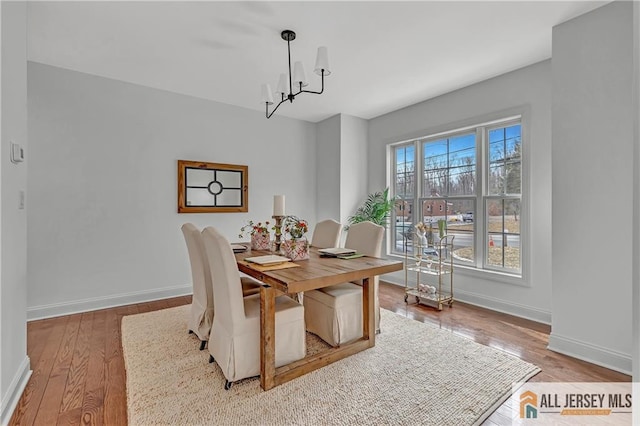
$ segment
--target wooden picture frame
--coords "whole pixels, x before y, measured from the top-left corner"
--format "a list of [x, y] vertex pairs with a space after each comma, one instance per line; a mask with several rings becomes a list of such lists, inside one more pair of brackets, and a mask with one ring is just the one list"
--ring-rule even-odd
[[215, 213], [248, 212], [248, 166], [218, 163], [178, 160], [178, 213]]

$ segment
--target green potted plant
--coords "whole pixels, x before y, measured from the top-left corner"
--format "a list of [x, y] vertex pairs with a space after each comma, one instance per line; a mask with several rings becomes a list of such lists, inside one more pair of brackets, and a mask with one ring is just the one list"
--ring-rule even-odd
[[370, 221], [386, 228], [389, 216], [395, 205], [395, 197], [389, 199], [389, 188], [387, 188], [383, 191], [370, 193], [364, 203], [356, 210], [355, 214], [349, 217], [348, 220], [349, 225], [351, 225], [366, 221]]

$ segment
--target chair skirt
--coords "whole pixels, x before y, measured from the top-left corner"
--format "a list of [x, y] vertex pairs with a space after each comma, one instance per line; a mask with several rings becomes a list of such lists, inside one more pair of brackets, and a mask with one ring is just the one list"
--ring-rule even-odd
[[[228, 381], [232, 382], [260, 374], [260, 296], [256, 294], [244, 298], [245, 315], [247, 320], [241, 327], [228, 328], [220, 321], [214, 320], [212, 331], [212, 338], [209, 344], [209, 350]], [[276, 322], [275, 355], [276, 367], [282, 366], [306, 357], [306, 338], [304, 322], [304, 307], [288, 297], [276, 297]]]
[[192, 331], [201, 341], [208, 341], [213, 321], [214, 312], [213, 307], [209, 307], [202, 305], [198, 299], [194, 298], [193, 297], [188, 324], [188, 330]]
[[304, 299], [305, 317], [308, 331], [317, 335], [330, 345], [337, 346], [362, 337], [362, 287], [352, 283], [343, 283], [319, 290], [306, 291]]

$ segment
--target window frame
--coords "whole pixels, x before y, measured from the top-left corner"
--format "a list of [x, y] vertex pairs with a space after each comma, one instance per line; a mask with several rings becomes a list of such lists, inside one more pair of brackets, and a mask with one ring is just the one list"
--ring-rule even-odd
[[[475, 193], [471, 195], [458, 195], [441, 197], [450, 200], [474, 199], [474, 224], [473, 237], [474, 261], [468, 264], [456, 263], [456, 267], [463, 275], [480, 276], [484, 278], [490, 276], [492, 280], [514, 284], [528, 286], [528, 258], [530, 239], [528, 232], [528, 200], [529, 196], [528, 177], [529, 150], [528, 145], [528, 115], [521, 108], [510, 113], [483, 120], [478, 120], [473, 125], [459, 126], [451, 125], [448, 130], [431, 133], [422, 132], [428, 136], [420, 136], [388, 144], [387, 149], [390, 169], [387, 175], [391, 195], [395, 196], [396, 171], [395, 166], [395, 148], [414, 144], [414, 168], [419, 174], [414, 171], [414, 188], [413, 200], [406, 198], [413, 206], [410, 220], [415, 224], [419, 213], [424, 216], [423, 202], [432, 198], [424, 196], [424, 159], [423, 147], [426, 142], [475, 132], [476, 140], [475, 169]], [[487, 232], [486, 211], [488, 200], [507, 199], [520, 200], [519, 228], [520, 268], [516, 270], [489, 265], [488, 257], [489, 232]], [[520, 124], [520, 194], [488, 194], [489, 182], [489, 131]], [[387, 251], [390, 256], [404, 257], [404, 253], [397, 250], [396, 225], [396, 218], [394, 213], [388, 232], [391, 238], [387, 238]]]
[[[396, 201], [403, 200], [407, 200], [413, 204], [408, 218], [411, 223], [415, 223], [415, 209], [416, 211], [415, 200], [416, 195], [415, 190], [417, 186], [415, 165], [416, 163], [417, 154], [415, 144], [411, 141], [406, 141], [393, 144], [393, 146], [388, 146], [389, 169], [390, 172], [388, 178], [394, 185], [388, 185], [390, 188], [390, 196], [396, 197]], [[397, 168], [396, 155], [397, 157], [397, 148], [412, 146], [414, 147], [414, 190], [412, 198], [407, 198], [399, 196], [396, 196]], [[393, 234], [389, 233], [390, 226], [387, 230], [387, 253], [394, 255], [398, 255], [388, 248], [390, 244], [397, 245], [397, 238], [396, 225], [398, 222], [396, 208], [394, 208], [390, 216], [391, 223], [394, 224], [393, 229]], [[408, 217], [403, 214], [402, 218]], [[403, 236], [405, 231], [406, 232], [403, 227]], [[403, 213], [404, 213], [404, 205], [403, 207]]]
[[[489, 168], [490, 164], [489, 133], [493, 130], [504, 128], [519, 124], [521, 128], [520, 133], [521, 144], [520, 161], [520, 194], [510, 194], [503, 191], [501, 194], [489, 194], [490, 178], [489, 173], [483, 173], [482, 215], [485, 229], [483, 233], [483, 248], [489, 246], [489, 234], [486, 230], [487, 221], [486, 214], [489, 202], [499, 200], [519, 200], [521, 207], [521, 214], [523, 210], [523, 193], [524, 189], [523, 180], [523, 167], [524, 157], [523, 150], [524, 146], [523, 135], [523, 118], [519, 117], [482, 126], [483, 132], [483, 167]], [[511, 270], [504, 268], [495, 266], [490, 264], [488, 258], [488, 250], [484, 250], [482, 259], [483, 270], [487, 270], [502, 273], [509, 273], [518, 276], [522, 276], [524, 258], [523, 253], [522, 221], [520, 227], [520, 268], [517, 270]], [[501, 236], [505, 237], [504, 226]]]

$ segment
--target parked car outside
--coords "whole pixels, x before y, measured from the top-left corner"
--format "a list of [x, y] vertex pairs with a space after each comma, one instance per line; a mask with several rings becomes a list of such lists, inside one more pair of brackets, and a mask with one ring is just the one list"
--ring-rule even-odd
[[432, 247], [424, 247], [423, 250], [423, 255], [430, 256], [433, 258], [437, 258], [439, 257], [438, 250]]
[[472, 211], [470, 211], [463, 214], [463, 221], [466, 222], [473, 222], [474, 218], [474, 212]]

